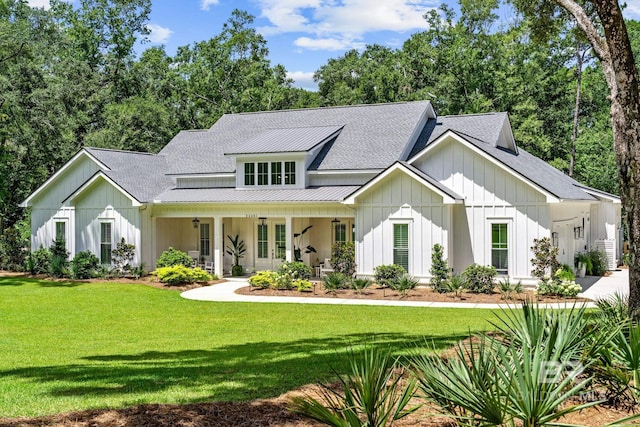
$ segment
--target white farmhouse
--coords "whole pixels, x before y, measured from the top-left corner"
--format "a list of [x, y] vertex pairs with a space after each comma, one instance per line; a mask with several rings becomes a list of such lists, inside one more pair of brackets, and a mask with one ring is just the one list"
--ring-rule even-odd
[[[181, 131], [158, 155], [91, 148], [82, 149], [22, 203], [32, 209], [32, 248], [49, 247], [56, 236], [65, 238], [70, 253], [89, 250], [108, 264], [111, 250], [121, 238], [136, 246], [136, 262], [151, 268], [162, 251], [170, 247], [197, 253], [199, 260], [213, 262], [216, 275], [229, 272], [232, 260], [224, 251], [228, 235], [239, 235], [248, 248], [241, 262], [246, 271], [274, 269], [284, 260], [293, 260], [295, 248], [312, 245], [318, 252], [302, 255], [307, 264], [316, 265], [329, 257], [333, 242], [354, 241], [358, 275], [372, 275], [377, 265], [396, 263], [404, 266], [414, 278], [429, 279], [433, 244], [442, 244], [450, 266], [458, 273], [470, 264], [491, 265], [512, 279], [531, 283], [532, 240], [549, 236], [559, 248], [559, 261], [572, 265], [575, 252], [597, 245], [608, 250], [613, 267], [619, 254], [620, 198], [582, 185], [517, 146], [506, 113], [438, 117], [429, 101], [414, 102], [235, 114], [224, 115], [210, 129]], [[303, 236], [296, 236], [307, 226], [312, 226]]]

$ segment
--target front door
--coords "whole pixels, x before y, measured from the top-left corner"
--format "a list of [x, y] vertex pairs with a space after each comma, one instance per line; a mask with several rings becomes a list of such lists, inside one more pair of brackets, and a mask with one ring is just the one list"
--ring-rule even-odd
[[257, 271], [264, 270], [276, 270], [281, 265], [285, 258], [286, 250], [286, 233], [285, 224], [277, 221], [265, 221], [256, 224], [256, 246], [255, 250], [256, 256], [255, 267]]
[[558, 233], [558, 252], [557, 261], [563, 264], [573, 265], [574, 251], [573, 222], [572, 220], [568, 221], [560, 221], [554, 222], [554, 231]]

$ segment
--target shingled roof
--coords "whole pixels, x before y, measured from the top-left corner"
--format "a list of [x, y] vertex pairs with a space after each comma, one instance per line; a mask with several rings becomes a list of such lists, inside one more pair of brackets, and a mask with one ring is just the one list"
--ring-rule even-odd
[[120, 186], [124, 190], [140, 202], [150, 202], [157, 195], [166, 190], [175, 186], [175, 180], [166, 175], [167, 165], [165, 156], [144, 153], [95, 148], [84, 148], [87, 152], [106, 167], [102, 172]]
[[395, 103], [325, 108], [318, 108], [223, 115], [208, 131], [182, 131], [159, 153], [170, 158], [168, 174], [189, 174], [234, 172], [236, 166], [233, 157], [223, 155], [232, 152], [239, 145], [249, 142], [268, 130], [279, 128], [307, 128], [333, 126], [342, 128], [339, 134], [312, 164], [310, 169], [325, 170], [358, 169], [385, 169], [401, 157], [419, 124], [424, 122], [431, 107], [430, 101]]

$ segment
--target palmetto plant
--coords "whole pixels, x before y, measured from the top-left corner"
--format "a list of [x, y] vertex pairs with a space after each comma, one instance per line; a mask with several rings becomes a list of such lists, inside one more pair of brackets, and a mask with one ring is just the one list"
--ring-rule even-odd
[[565, 310], [542, 310], [526, 302], [521, 310], [511, 309], [504, 311], [495, 324], [499, 331], [493, 336], [480, 336], [477, 343], [472, 342], [468, 346], [458, 345], [456, 357], [445, 360], [432, 356], [415, 358], [412, 363], [417, 376], [420, 390], [442, 408], [443, 412], [476, 425], [520, 425], [527, 427], [558, 425], [557, 420], [564, 415], [600, 403], [593, 401], [578, 405], [565, 405], [568, 399], [577, 395], [586, 389], [590, 382], [590, 377], [579, 377], [571, 368], [588, 366], [583, 357], [586, 350], [592, 347], [595, 341], [583, 307], [572, 307]]
[[380, 350], [372, 347], [365, 350], [360, 357], [351, 352], [350, 361], [350, 375], [338, 375], [340, 389], [336, 390], [328, 386], [322, 386], [320, 400], [308, 396], [294, 398], [292, 402], [295, 410], [330, 426], [349, 427], [363, 426], [372, 427], [381, 427], [390, 425], [393, 421], [404, 417], [418, 408], [405, 409], [415, 392], [415, 382], [411, 380], [405, 382], [402, 378], [402, 373], [397, 361], [391, 354], [389, 350]]

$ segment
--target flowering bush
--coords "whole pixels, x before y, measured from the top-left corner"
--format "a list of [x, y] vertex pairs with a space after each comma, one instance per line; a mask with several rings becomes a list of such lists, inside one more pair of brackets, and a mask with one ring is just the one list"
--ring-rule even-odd
[[572, 280], [558, 280], [544, 279], [539, 283], [537, 290], [538, 295], [542, 295], [564, 297], [576, 297], [578, 293], [582, 291], [581, 286]]
[[277, 273], [281, 275], [288, 274], [293, 278], [304, 279], [310, 279], [312, 271], [311, 267], [302, 262], [296, 261], [289, 262], [284, 262], [279, 268]]

